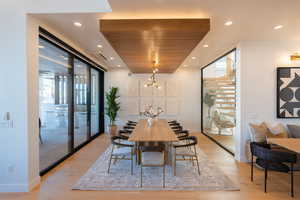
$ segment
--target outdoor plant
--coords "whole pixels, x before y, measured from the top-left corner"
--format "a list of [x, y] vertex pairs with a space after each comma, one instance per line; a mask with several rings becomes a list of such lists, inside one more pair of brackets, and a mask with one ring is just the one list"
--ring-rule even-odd
[[107, 92], [106, 93], [106, 103], [105, 112], [108, 117], [110, 121], [110, 126], [111, 126], [115, 125], [116, 117], [117, 119], [118, 112], [120, 109], [120, 102], [119, 104], [118, 99], [120, 96], [118, 94], [119, 89], [116, 87], [111, 87], [109, 91]]
[[212, 93], [212, 91], [210, 91], [206, 93], [204, 97], [204, 105], [205, 103], [208, 107], [208, 118], [212, 117], [211, 116], [211, 109], [213, 105], [214, 107], [215, 101], [215, 95], [210, 93]]

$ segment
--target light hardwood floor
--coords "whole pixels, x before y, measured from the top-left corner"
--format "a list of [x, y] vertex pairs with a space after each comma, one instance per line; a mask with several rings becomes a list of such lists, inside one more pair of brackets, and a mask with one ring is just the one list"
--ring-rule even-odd
[[[132, 192], [102, 191], [74, 191], [70, 189], [75, 182], [81, 177], [96, 160], [106, 148], [110, 144], [107, 135], [102, 135], [89, 144], [46, 175], [42, 177], [41, 185], [29, 193], [22, 193], [0, 194], [0, 199], [11, 200], [25, 199], [28, 200], [76, 200], [80, 199], [87, 200], [91, 199], [116, 200], [154, 200], [166, 199], [175, 200], [191, 199], [212, 200], [216, 199], [221, 200], [229, 199], [227, 200], [277, 200], [292, 199], [289, 195], [289, 175], [273, 172], [269, 174], [268, 194], [263, 193], [263, 175], [262, 171], [256, 169], [254, 184], [249, 179], [250, 166], [245, 163], [239, 163], [234, 160], [232, 156], [213, 143], [207, 138], [200, 134], [196, 134], [199, 138], [199, 146], [207, 155], [212, 160], [233, 180], [241, 185], [241, 191], [154, 191]], [[295, 199], [300, 199], [300, 172], [295, 175]]]

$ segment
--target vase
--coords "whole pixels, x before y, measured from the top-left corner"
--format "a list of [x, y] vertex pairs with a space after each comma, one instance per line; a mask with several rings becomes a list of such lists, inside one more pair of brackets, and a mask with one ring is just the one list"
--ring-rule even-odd
[[151, 127], [153, 123], [153, 118], [148, 118], [147, 120], [149, 128], [150, 127]]

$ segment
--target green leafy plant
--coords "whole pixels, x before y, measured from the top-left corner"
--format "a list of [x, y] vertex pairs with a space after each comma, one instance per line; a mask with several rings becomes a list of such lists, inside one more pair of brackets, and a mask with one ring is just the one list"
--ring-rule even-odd
[[205, 104], [209, 107], [208, 112], [208, 116], [210, 119], [211, 112], [211, 108], [215, 103], [215, 95], [210, 93], [212, 93], [212, 91], [211, 91], [207, 93], [206, 93], [203, 101], [204, 101]]
[[117, 119], [118, 112], [120, 109], [120, 104], [117, 100], [120, 96], [118, 94], [119, 89], [117, 87], [113, 87], [107, 92], [106, 93], [106, 103], [105, 112], [108, 117], [110, 121], [110, 126], [115, 125], [116, 117]]

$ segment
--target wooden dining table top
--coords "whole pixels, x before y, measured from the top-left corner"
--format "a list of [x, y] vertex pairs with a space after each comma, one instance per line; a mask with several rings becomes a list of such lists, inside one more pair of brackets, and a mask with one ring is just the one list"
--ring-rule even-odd
[[174, 142], [179, 141], [176, 135], [169, 125], [166, 119], [157, 119], [153, 120], [152, 124], [153, 125], [149, 126], [147, 120], [143, 119], [141, 121], [140, 119], [133, 131], [128, 140], [134, 142]]
[[269, 144], [275, 144], [285, 148], [291, 151], [298, 153], [300, 153], [300, 138], [271, 138], [267, 139], [267, 141]]

